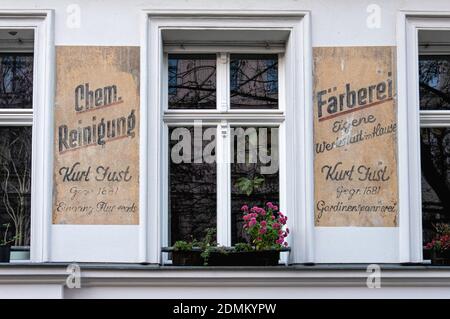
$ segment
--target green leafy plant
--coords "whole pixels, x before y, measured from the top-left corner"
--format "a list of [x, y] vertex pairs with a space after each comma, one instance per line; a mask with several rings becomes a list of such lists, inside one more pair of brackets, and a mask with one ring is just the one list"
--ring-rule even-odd
[[217, 247], [216, 236], [216, 228], [208, 228], [205, 230], [206, 234], [202, 242], [201, 243], [201, 247], [202, 251], [201, 255], [204, 260], [204, 266], [208, 265], [208, 262], [211, 252], [216, 251]]
[[194, 240], [190, 242], [179, 240], [181, 241], [176, 241], [174, 245], [173, 246], [173, 250], [176, 251], [191, 251], [194, 247], [198, 247], [198, 242], [195, 240]]
[[241, 177], [236, 181], [235, 185], [241, 193], [245, 194], [249, 196], [257, 189], [264, 185], [265, 179], [261, 176], [257, 176], [251, 179], [246, 177]]
[[0, 246], [5, 246], [10, 244], [15, 241], [17, 236], [19, 236], [19, 234], [17, 234], [9, 239], [8, 240], [8, 236], [10, 225], [8, 222], [7, 224], [3, 224], [2, 226], [5, 230], [3, 232], [0, 237]]
[[450, 225], [445, 223], [435, 223], [437, 224], [433, 224], [433, 226], [435, 230], [437, 235], [450, 235]]
[[246, 252], [253, 251], [254, 249], [254, 248], [251, 244], [247, 243], [236, 243], [234, 246], [234, 250], [237, 252]]

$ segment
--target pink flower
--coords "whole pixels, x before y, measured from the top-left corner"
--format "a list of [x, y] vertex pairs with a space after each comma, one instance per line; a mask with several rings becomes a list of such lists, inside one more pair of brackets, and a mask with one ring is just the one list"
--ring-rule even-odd
[[249, 223], [249, 227], [250, 227], [254, 226], [257, 222], [255, 218], [251, 218], [250, 222]]
[[279, 231], [278, 229], [278, 235], [280, 235], [280, 237], [283, 233], [284, 232], [280, 229]]
[[261, 237], [257, 237], [256, 240], [258, 241], [262, 241], [262, 238]]
[[275, 229], [279, 229], [280, 228], [280, 224], [276, 222], [274, 223], [273, 223], [272, 227]]
[[246, 221], [247, 221], [251, 218], [250, 214], [247, 214], [243, 216], [243, 220]]
[[241, 208], [242, 211], [248, 212], [248, 205], [243, 205]]
[[278, 211], [278, 206], [273, 206], [272, 209], [276, 211], [277, 209]]
[[289, 234], [290, 232], [289, 228], [286, 228], [286, 233]]
[[272, 202], [268, 202], [267, 201], [266, 206], [271, 209], [273, 207], [273, 203]]
[[280, 238], [276, 240], [276, 243], [281, 245], [284, 241], [284, 239], [282, 238]]
[[287, 247], [288, 247], [288, 243], [286, 242], [284, 242], [284, 246]]
[[268, 230], [264, 227], [259, 230], [259, 234], [265, 234], [267, 231]]
[[260, 212], [261, 215], [264, 216], [266, 215], [266, 211], [263, 209], [261, 209]]
[[261, 220], [261, 225], [262, 227], [266, 227], [267, 226], [267, 222], [263, 220], [262, 222]]
[[259, 207], [255, 206], [253, 206], [250, 210], [252, 211], [250, 212], [256, 213], [259, 209]]
[[273, 214], [271, 217], [272, 220], [275, 220], [275, 216]]

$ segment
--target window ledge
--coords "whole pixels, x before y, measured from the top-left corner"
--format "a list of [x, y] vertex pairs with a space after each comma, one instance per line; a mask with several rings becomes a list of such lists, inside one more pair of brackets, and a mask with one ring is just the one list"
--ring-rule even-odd
[[[366, 264], [334, 264], [308, 265], [275, 266], [271, 267], [189, 267], [131, 264], [79, 263], [81, 271], [81, 282], [83, 287], [96, 286], [125, 286], [129, 285], [144, 286], [157, 286], [162, 285], [181, 286], [281, 286], [285, 287], [340, 286], [362, 287], [366, 285], [367, 276], [373, 273], [366, 272]], [[407, 286], [426, 287], [450, 287], [450, 266], [413, 265], [409, 266], [394, 264], [382, 264], [381, 269], [381, 282], [382, 286], [403, 287]], [[0, 265], [0, 284], [51, 284], [64, 285], [69, 274], [66, 269], [69, 263], [10, 263]]]

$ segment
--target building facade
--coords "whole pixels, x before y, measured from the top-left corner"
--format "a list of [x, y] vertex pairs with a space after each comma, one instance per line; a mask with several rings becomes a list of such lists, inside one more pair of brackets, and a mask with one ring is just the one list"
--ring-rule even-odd
[[[446, 1], [279, 1], [134, 1], [3, 1], [0, 5], [0, 211], [2, 241], [12, 245], [11, 262], [0, 264], [0, 297], [100, 298], [105, 297], [181, 298], [254, 297], [306, 298], [311, 297], [449, 297], [450, 271], [445, 265], [430, 264], [437, 240], [446, 250], [450, 219], [449, 107], [450, 103], [450, 3]], [[248, 239], [244, 205], [279, 208], [286, 217], [277, 244], [291, 248], [281, 254], [279, 267], [182, 267], [172, 265], [172, 256], [164, 249], [178, 241], [203, 240], [208, 229], [215, 229], [214, 240], [220, 246], [233, 246]], [[380, 278], [381, 288], [370, 288], [374, 279]]]

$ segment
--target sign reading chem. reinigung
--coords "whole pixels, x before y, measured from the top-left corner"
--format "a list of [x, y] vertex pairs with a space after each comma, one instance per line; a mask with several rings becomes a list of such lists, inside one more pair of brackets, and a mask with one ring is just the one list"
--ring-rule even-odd
[[139, 218], [139, 87], [139, 47], [83, 47], [59, 46], [56, 51], [57, 74], [55, 108], [55, 144], [53, 224], [139, 224]]
[[397, 138], [395, 70], [395, 47], [342, 47], [338, 48], [314, 48], [314, 121], [315, 181], [315, 226], [337, 226], [397, 227], [398, 210], [397, 157]]

